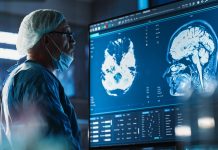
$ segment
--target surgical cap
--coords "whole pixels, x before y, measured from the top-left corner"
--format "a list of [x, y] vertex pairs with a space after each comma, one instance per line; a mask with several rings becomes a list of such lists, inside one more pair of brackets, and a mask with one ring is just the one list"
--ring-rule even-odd
[[16, 47], [18, 51], [21, 55], [26, 55], [29, 49], [30, 49], [40, 40], [43, 35], [52, 31], [56, 29], [65, 19], [64, 15], [61, 13], [55, 10], [47, 9], [41, 9], [32, 12], [26, 16], [24, 17], [23, 21], [22, 21], [19, 29], [18, 36], [17, 40]]

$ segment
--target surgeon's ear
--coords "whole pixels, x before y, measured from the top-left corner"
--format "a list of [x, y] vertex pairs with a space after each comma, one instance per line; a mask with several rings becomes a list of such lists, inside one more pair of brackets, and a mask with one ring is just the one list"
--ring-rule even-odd
[[44, 46], [49, 45], [48, 35], [47, 37], [47, 35], [43, 35], [42, 39], [41, 37], [42, 41], [42, 42]]
[[48, 37], [49, 36], [45, 35], [43, 37], [43, 43], [46, 45], [50, 44], [49, 43]]

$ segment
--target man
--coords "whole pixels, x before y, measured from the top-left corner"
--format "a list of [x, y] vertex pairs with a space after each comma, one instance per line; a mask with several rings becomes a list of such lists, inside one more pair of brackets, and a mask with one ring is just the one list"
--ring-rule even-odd
[[54, 10], [43, 9], [41, 10], [36, 10], [25, 17], [22, 22], [19, 29], [17, 42], [16, 46], [18, 51], [27, 56], [27, 60], [12, 71], [5, 84], [2, 93], [2, 99], [3, 121], [5, 128], [5, 133], [12, 148], [17, 150], [34, 149], [69, 149], [75, 150], [80, 149], [80, 133], [73, 107], [64, 92], [62, 85], [52, 73], [55, 70], [63, 71], [68, 69], [73, 60], [75, 40], [73, 39], [70, 27], [62, 13]]

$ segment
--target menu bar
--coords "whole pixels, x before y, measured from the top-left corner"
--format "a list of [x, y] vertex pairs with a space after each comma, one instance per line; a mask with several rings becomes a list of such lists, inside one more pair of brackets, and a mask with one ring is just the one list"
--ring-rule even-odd
[[208, 4], [209, 3], [217, 1], [215, 0], [185, 0], [180, 2], [169, 4], [171, 5], [167, 5], [160, 7], [152, 9], [149, 9], [135, 13], [131, 14], [127, 16], [121, 17], [107, 21], [105, 21], [91, 25], [90, 28], [90, 33], [93, 33], [119, 26], [120, 26], [138, 21], [145, 19], [149, 19], [149, 18], [165, 14], [181, 10], [202, 5]]

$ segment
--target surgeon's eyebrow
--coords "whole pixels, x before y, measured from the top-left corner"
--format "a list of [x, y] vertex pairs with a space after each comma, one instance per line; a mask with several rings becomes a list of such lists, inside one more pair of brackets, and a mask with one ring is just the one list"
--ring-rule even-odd
[[71, 32], [71, 27], [68, 25], [63, 26], [61, 29], [58, 29], [58, 32], [66, 32], [71, 33], [72, 31]]

